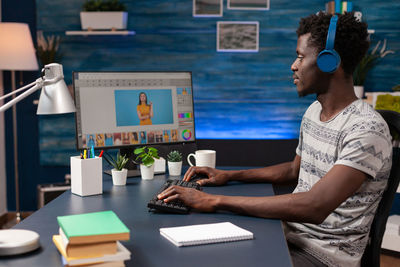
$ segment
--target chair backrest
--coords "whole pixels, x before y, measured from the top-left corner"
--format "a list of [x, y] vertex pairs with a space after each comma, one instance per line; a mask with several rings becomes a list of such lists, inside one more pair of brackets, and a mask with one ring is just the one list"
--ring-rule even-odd
[[[387, 187], [378, 206], [371, 228], [369, 236], [369, 241], [362, 258], [362, 266], [375, 267], [380, 267], [380, 257], [382, 240], [386, 227], [387, 219], [390, 212], [400, 179], [400, 147], [393, 147], [393, 151], [392, 166]], [[380, 113], [387, 123], [393, 136], [396, 131], [398, 137], [400, 133], [400, 113], [388, 110], [376, 110]]]

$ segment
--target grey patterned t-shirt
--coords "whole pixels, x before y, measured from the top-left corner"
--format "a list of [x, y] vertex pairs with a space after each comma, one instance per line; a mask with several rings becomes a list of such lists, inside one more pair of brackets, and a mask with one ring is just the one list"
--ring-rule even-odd
[[329, 266], [359, 266], [362, 255], [368, 240], [368, 235], [375, 212], [386, 186], [391, 166], [392, 147], [390, 133], [387, 125], [381, 116], [369, 105], [361, 100], [356, 100], [333, 118], [325, 122], [320, 122], [321, 104], [317, 101], [311, 104], [302, 119], [299, 142], [296, 152], [301, 158], [301, 163], [298, 184], [293, 193], [309, 191], [313, 185], [319, 181], [336, 164], [349, 166], [368, 174], [368, 177], [355, 194], [347, 199], [326, 218], [324, 222], [318, 225], [306, 223], [286, 223], [285, 228], [286, 238], [318, 259]]

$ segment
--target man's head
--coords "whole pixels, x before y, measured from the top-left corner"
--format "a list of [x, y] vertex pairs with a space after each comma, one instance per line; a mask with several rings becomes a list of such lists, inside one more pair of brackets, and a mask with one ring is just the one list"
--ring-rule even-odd
[[[312, 15], [301, 19], [297, 30], [298, 40], [298, 44], [297, 49], [298, 57], [291, 67], [294, 73], [295, 83], [298, 85], [299, 95], [306, 95], [310, 93], [315, 93], [309, 90], [315, 90], [318, 88], [311, 88], [321, 85], [320, 82], [327, 81], [327, 73], [326, 75], [318, 69], [316, 62], [317, 57], [320, 52], [325, 49], [328, 30], [332, 15], [320, 12], [316, 15]], [[341, 58], [341, 63], [340, 67], [347, 78], [351, 77], [356, 67], [368, 49], [369, 45], [367, 29], [366, 23], [357, 21], [353, 13], [346, 13], [342, 15], [338, 14], [338, 18], [334, 48]], [[306, 65], [299, 61], [305, 61]]]

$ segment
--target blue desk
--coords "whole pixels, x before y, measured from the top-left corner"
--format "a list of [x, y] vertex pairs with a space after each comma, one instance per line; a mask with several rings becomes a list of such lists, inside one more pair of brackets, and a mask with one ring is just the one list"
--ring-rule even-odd
[[[198, 267], [247, 266], [251, 267], [264, 266], [291, 266], [291, 261], [283, 233], [281, 221], [236, 215], [228, 212], [212, 213], [201, 213], [193, 212], [188, 215], [164, 214], [149, 213], [146, 204], [155, 194], [168, 177], [164, 175], [157, 175], [152, 181], [143, 181], [139, 178], [129, 178], [126, 186], [120, 187], [112, 185], [111, 176], [104, 174], [104, 191], [102, 195], [87, 197], [81, 197], [74, 195], [67, 191], [56, 199], [48, 204], [14, 227], [18, 229], [30, 229], [40, 234], [41, 249], [22, 256], [7, 258], [0, 258], [0, 266], [62, 266], [59, 253], [51, 240], [52, 236], [58, 233], [58, 226], [56, 216], [108, 210], [113, 210], [128, 227], [131, 231], [131, 241], [122, 243], [132, 252], [132, 259], [126, 262], [126, 266], [138, 266], [142, 267], [151, 266], [183, 266]], [[159, 228], [177, 226], [221, 222], [228, 221], [254, 233], [255, 240], [243, 241], [178, 248], [159, 234]], [[231, 183], [229, 185], [220, 187], [204, 187], [205, 192], [230, 195], [257, 196], [274, 195], [271, 184], [253, 184]]]

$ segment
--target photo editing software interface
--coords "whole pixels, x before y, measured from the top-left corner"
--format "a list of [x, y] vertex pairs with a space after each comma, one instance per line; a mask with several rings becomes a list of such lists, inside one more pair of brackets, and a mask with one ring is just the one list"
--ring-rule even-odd
[[76, 115], [77, 149], [92, 148], [111, 148], [116, 147], [121, 148], [134, 145], [161, 144], [191, 142], [195, 141], [195, 135], [193, 101], [191, 72], [74, 72], [73, 77], [75, 96], [75, 101], [77, 109]]

